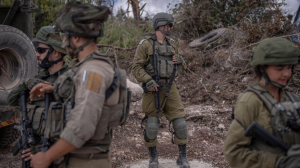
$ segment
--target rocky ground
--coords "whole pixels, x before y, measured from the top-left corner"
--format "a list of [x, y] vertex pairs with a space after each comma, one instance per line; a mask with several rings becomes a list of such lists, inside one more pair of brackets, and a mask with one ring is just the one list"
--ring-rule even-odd
[[[185, 108], [188, 127], [188, 134], [189, 142], [187, 148], [188, 157], [192, 168], [225, 168], [229, 167], [224, 158], [222, 151], [225, 134], [231, 121], [230, 117], [231, 113], [231, 107], [225, 105], [217, 107], [215, 106], [207, 106], [198, 105]], [[111, 147], [113, 168], [146, 168], [148, 164], [148, 149], [144, 146], [143, 135], [143, 130], [140, 126], [141, 119], [145, 116], [141, 112], [141, 100], [131, 103], [131, 108], [130, 115], [128, 119], [128, 123], [124, 126], [116, 128], [114, 132], [113, 143]], [[157, 148], [159, 156], [160, 168], [170, 168], [176, 167], [176, 161], [178, 154], [177, 146], [171, 143], [171, 134], [168, 130], [168, 121], [162, 118], [158, 136], [159, 144]], [[12, 156], [11, 151], [11, 146], [0, 150], [0, 168], [12, 168], [19, 167], [21, 163], [20, 154], [16, 157]]]

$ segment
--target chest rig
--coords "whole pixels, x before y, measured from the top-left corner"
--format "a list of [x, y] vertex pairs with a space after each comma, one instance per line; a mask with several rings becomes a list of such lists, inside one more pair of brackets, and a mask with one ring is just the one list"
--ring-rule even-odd
[[[297, 97], [293, 94], [285, 90], [286, 97], [284, 102], [277, 102], [267, 90], [258, 85], [250, 86], [247, 90], [255, 93], [263, 102], [266, 106], [268, 110], [271, 114], [272, 119], [271, 120], [272, 124], [273, 134], [282, 142], [289, 146], [296, 144], [300, 144], [300, 117], [299, 119], [300, 111], [300, 103]], [[276, 150], [271, 153], [282, 153], [282, 150]], [[258, 144], [258, 148], [265, 148]]]
[[[121, 69], [116, 68], [109, 58], [108, 56], [104, 56], [96, 53], [90, 55], [78, 65], [65, 73], [58, 78], [55, 83], [55, 99], [59, 102], [53, 102], [50, 104], [49, 111], [47, 126], [45, 133], [47, 138], [58, 137], [64, 128], [69, 118], [70, 112], [75, 105], [75, 95], [76, 91], [75, 86], [75, 81], [74, 77], [79, 69], [81, 64], [87, 61], [92, 59], [104, 61], [108, 62], [114, 69], [114, 78], [112, 83], [106, 91], [105, 96], [105, 102], [119, 87], [119, 97], [118, 104], [110, 106], [105, 105], [98, 108], [102, 108], [102, 113], [101, 118], [95, 132], [94, 137], [90, 140], [84, 146], [98, 146], [109, 143], [104, 141], [111, 138], [107, 137], [108, 130], [112, 127], [114, 127], [125, 124], [127, 118], [129, 114], [129, 109], [131, 93], [127, 88], [126, 81], [126, 71]], [[104, 151], [107, 149], [103, 149]]]
[[[35, 136], [40, 136], [44, 135], [45, 124], [44, 119], [45, 105], [45, 101], [44, 97], [36, 97], [31, 103], [27, 105], [27, 116], [31, 122], [32, 124], [33, 131]], [[67, 65], [60, 70], [55, 73], [56, 74], [50, 75], [49, 73], [46, 69], [40, 72], [36, 77], [37, 78], [46, 81], [50, 83], [54, 83], [55, 81], [59, 76], [61, 74], [68, 70]]]
[[[174, 66], [174, 62], [172, 60], [174, 55], [175, 50], [173, 46], [171, 45], [170, 40], [171, 39], [166, 38], [167, 45], [164, 46], [159, 43], [155, 38], [156, 37], [152, 36], [150, 37], [146, 37], [147, 40], [154, 46], [153, 53], [153, 54], [157, 54], [158, 58], [156, 63], [157, 65], [158, 74], [161, 76], [159, 77], [165, 79], [169, 79], [171, 78]], [[155, 75], [154, 74], [154, 68], [153, 68], [155, 63], [150, 61], [150, 62], [145, 68], [146, 72], [151, 76]], [[176, 78], [182, 71], [182, 65], [178, 65], [177, 68], [175, 75]]]

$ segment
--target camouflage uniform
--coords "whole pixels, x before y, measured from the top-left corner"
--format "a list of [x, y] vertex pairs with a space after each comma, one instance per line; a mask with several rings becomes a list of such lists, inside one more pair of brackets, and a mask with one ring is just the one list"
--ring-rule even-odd
[[[179, 63], [177, 66], [177, 70], [175, 76], [178, 76], [182, 70], [186, 70], [186, 64], [183, 59], [178, 53], [177, 45], [173, 39], [166, 37], [161, 45], [156, 38], [156, 33], [150, 37], [146, 37], [140, 42], [136, 51], [132, 68], [132, 73], [137, 80], [139, 82], [143, 83], [144, 89], [152, 90], [147, 86], [151, 85], [156, 86], [153, 76], [154, 69], [150, 59], [154, 53], [154, 49], [158, 57], [157, 66], [158, 72], [160, 76], [160, 81], [164, 83], [160, 92], [160, 100], [163, 100], [165, 96], [165, 92], [172, 73], [174, 64], [172, 58], [174, 55]], [[189, 167], [186, 157], [187, 131], [186, 126], [184, 109], [178, 89], [175, 83], [173, 82], [168, 96], [162, 106], [163, 113], [159, 113], [159, 116], [165, 115], [168, 120], [173, 123], [175, 144], [178, 145], [180, 154], [177, 163], [183, 168]], [[150, 168], [154, 168], [158, 167], [158, 164], [156, 147], [158, 143], [157, 139], [158, 123], [158, 115], [157, 110], [155, 107], [155, 92], [148, 91], [143, 94], [142, 105], [142, 112], [147, 116], [147, 124], [144, 132], [145, 146], [149, 148], [150, 161], [149, 166]], [[167, 27], [167, 32], [157, 29], [158, 26], [167, 25], [173, 21], [172, 15], [164, 13], [159, 13], [153, 17], [153, 27], [156, 31], [160, 31], [168, 36], [169, 32]], [[182, 156], [186, 161], [184, 166], [181, 162], [181, 150], [182, 152]]]
[[[299, 151], [294, 151], [298, 146], [292, 144], [299, 144], [300, 142], [298, 138], [300, 135], [297, 131], [291, 130], [287, 134], [282, 132], [281, 126], [287, 128], [286, 123], [277, 121], [283, 121], [283, 114], [279, 115], [275, 108], [268, 108], [271, 106], [277, 106], [277, 104], [284, 104], [289, 103], [291, 104], [284, 107], [291, 107], [292, 103], [300, 102], [297, 97], [286, 90], [283, 86], [270, 80], [268, 76], [263, 69], [260, 69], [264, 78], [266, 79], [266, 84], [270, 83], [279, 88], [280, 102], [277, 102], [267, 88], [259, 82], [254, 84], [249, 85], [247, 90], [239, 97], [234, 110], [234, 119], [227, 134], [224, 147], [224, 155], [229, 164], [233, 168], [273, 168], [292, 167], [299, 164], [294, 158], [299, 157]], [[294, 65], [298, 62], [299, 50], [292, 43], [285, 39], [279, 38], [273, 38], [262, 41], [258, 46], [251, 63], [252, 66], [260, 68], [261, 65]], [[245, 129], [249, 127], [253, 121], [255, 121], [285, 144], [292, 147], [287, 154], [282, 149], [266, 144], [255, 138], [245, 136]], [[269, 97], [267, 102], [264, 97]], [[268, 102], [273, 102], [270, 106]]]

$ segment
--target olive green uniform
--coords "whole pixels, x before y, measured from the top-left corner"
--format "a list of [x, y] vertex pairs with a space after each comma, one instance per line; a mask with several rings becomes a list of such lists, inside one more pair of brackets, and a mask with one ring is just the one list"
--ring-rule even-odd
[[[132, 68], [132, 72], [137, 81], [142, 83], [146, 83], [151, 76], [146, 72], [145, 68], [150, 62], [150, 57], [153, 53], [153, 46], [150, 41], [145, 39], [141, 41], [136, 51]], [[162, 108], [164, 112], [163, 113], [170, 122], [177, 118], [184, 118], [185, 116], [184, 108], [180, 97], [178, 89], [175, 83], [173, 82], [169, 95], [166, 99], [165, 103], [163, 104]], [[158, 117], [157, 110], [155, 107], [155, 92], [148, 92], [143, 94], [142, 105], [142, 111], [146, 116], [151, 117]], [[160, 94], [160, 100], [163, 101], [165, 91], [168, 83], [168, 79], [161, 79], [165, 84]], [[180, 139], [175, 135], [175, 144], [182, 145], [187, 143], [187, 139]], [[157, 138], [154, 140], [150, 140], [150, 142], [145, 141], [145, 145], [148, 147], [152, 147], [157, 145]], [[176, 54], [178, 53], [178, 49], [175, 41], [166, 37], [174, 49]], [[166, 46], [168, 41], [164, 39], [162, 46]], [[181, 66], [186, 70], [186, 63], [184, 62]], [[159, 116], [162, 116], [161, 112]], [[154, 44], [157, 45], [158, 43]]]
[[[70, 158], [68, 162], [70, 168], [88, 167], [90, 168], [94, 167], [109, 168], [111, 167], [111, 160], [109, 154], [109, 149], [112, 139], [112, 132], [111, 128], [107, 127], [103, 121], [107, 121], [110, 120], [104, 113], [105, 106], [111, 107], [112, 106], [118, 104], [119, 96], [118, 90], [114, 91], [112, 95], [106, 100], [106, 91], [112, 84], [114, 77], [114, 70], [111, 64], [102, 60], [92, 59], [93, 55], [109, 58], [100, 54], [99, 51], [95, 51], [76, 64], [74, 68], [77, 69], [74, 76], [71, 77], [73, 82], [71, 86], [68, 85], [64, 86], [62, 85], [60, 90], [65, 90], [68, 88], [75, 88], [74, 93], [67, 91], [64, 92], [72, 94], [69, 95], [63, 93], [66, 97], [58, 96], [63, 99], [65, 99], [69, 96], [74, 94], [75, 105], [70, 113], [70, 117], [65, 127], [61, 133], [60, 137], [76, 147], [76, 149], [70, 152]], [[55, 85], [60, 85], [61, 79], [74, 72], [72, 68], [56, 81]], [[64, 162], [57, 166], [62, 168], [65, 163]]]
[[[233, 168], [275, 168], [276, 163], [280, 156], [284, 156], [284, 153], [280, 154], [276, 154], [271, 152], [267, 152], [262, 150], [253, 150], [249, 147], [253, 142], [251, 137], [245, 137], [245, 128], [249, 127], [254, 120], [268, 131], [273, 134], [272, 123], [272, 117], [266, 106], [263, 102], [255, 93], [251, 92], [247, 92], [243, 94], [238, 100], [235, 107], [234, 114], [235, 118], [230, 126], [229, 130], [226, 137], [224, 148], [224, 155], [229, 164]], [[286, 101], [286, 95], [282, 88], [280, 91], [280, 102]], [[261, 88], [266, 88], [258, 82], [257, 85], [261, 86]]]

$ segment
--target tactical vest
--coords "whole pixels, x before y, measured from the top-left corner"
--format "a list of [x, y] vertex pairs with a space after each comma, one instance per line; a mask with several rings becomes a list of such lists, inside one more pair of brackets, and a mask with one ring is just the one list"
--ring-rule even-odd
[[[258, 85], [257, 85], [247, 87], [247, 91], [254, 92], [263, 102], [271, 114], [272, 120], [271, 118], [272, 123], [273, 135], [277, 137], [281, 141], [287, 145], [290, 146], [294, 144], [300, 144], [300, 117], [299, 119], [300, 111], [300, 103], [297, 97], [293, 94], [285, 90], [286, 97], [284, 102], [277, 102], [267, 90]], [[266, 151], [277, 154], [284, 154], [283, 150], [277, 147], [272, 147], [268, 145], [255, 139], [253, 139], [250, 147], [257, 150]]]
[[[111, 142], [110, 128], [115, 127], [120, 125], [124, 125], [129, 114], [129, 109], [131, 93], [127, 88], [126, 81], [126, 71], [121, 69], [116, 68], [108, 56], [105, 56], [95, 53], [88, 56], [84, 61], [80, 62], [81, 64], [87, 61], [92, 59], [104, 61], [108, 62], [114, 69], [114, 79], [111, 86], [106, 90], [105, 99], [107, 100], [113, 93], [119, 87], [119, 100], [117, 105], [108, 106], [106, 105], [98, 108], [102, 108], [101, 118], [97, 126], [96, 131], [94, 135], [83, 147], [93, 147], [102, 149], [104, 151], [108, 150], [109, 146]], [[74, 77], [81, 65], [78, 65], [65, 73], [58, 78], [55, 83], [55, 97], [57, 101], [50, 104], [47, 125], [45, 132], [45, 136], [48, 138], [57, 138], [63, 130], [65, 126], [68, 119], [69, 113], [75, 104], [75, 81]]]
[[[142, 39], [141, 43], [145, 40], [148, 40], [151, 44], [155, 46], [155, 48], [153, 52], [153, 54], [155, 54], [158, 56], [157, 61], [157, 69], [160, 76], [160, 78], [168, 79], [171, 78], [174, 66], [174, 62], [172, 61], [174, 54], [175, 50], [173, 46], [171, 45], [170, 40], [171, 39], [166, 38], [167, 44], [165, 47], [151, 37], [145, 37], [143, 41]], [[155, 75], [154, 74], [154, 72], [153, 63], [150, 62], [145, 68], [146, 72], [151, 76]], [[182, 65], [178, 65], [177, 68], [175, 76], [176, 77], [181, 73], [183, 68]]]
[[[43, 97], [36, 97], [31, 103], [27, 105], [27, 115], [29, 120], [31, 121], [33, 130], [35, 136], [40, 136], [44, 135], [45, 124], [44, 119], [44, 114], [45, 110], [44, 105], [45, 107], [45, 101]], [[53, 75], [50, 75], [48, 71], [46, 70], [41, 71], [36, 77], [42, 80], [44, 80], [50, 83], [54, 83], [58, 76], [63, 73], [70, 68], [67, 67], [67, 65], [64, 65], [62, 69], [57, 72]]]

